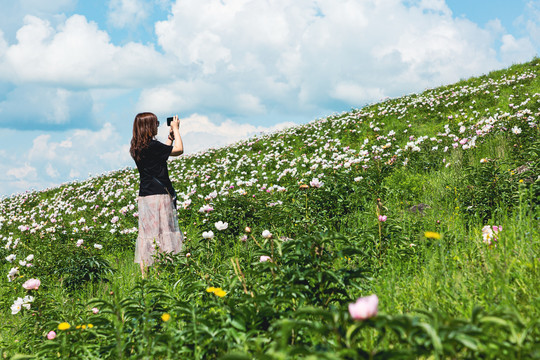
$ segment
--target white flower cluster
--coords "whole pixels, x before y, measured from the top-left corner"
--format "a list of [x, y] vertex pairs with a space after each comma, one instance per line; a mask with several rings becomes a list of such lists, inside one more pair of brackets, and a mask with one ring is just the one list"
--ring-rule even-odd
[[28, 295], [23, 298], [19, 297], [15, 300], [11, 307], [12, 315], [14, 315], [18, 314], [21, 310], [23, 308], [30, 310], [31, 306], [31, 304], [34, 300], [34, 297]]

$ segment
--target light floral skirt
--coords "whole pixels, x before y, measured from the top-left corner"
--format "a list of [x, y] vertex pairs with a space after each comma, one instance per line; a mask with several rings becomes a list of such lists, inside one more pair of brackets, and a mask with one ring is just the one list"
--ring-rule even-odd
[[138, 197], [139, 226], [139, 230], [135, 248], [135, 263], [142, 263], [145, 265], [151, 265], [155, 262], [153, 256], [157, 248], [159, 252], [176, 254], [180, 252], [184, 238], [182, 233], [179, 229], [177, 217], [171, 198], [167, 193], [163, 195], [155, 195]]

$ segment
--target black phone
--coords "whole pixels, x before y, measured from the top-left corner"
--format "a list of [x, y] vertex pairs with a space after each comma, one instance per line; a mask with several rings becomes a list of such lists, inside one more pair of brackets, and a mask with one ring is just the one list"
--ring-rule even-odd
[[173, 121], [173, 117], [168, 117], [167, 120], [167, 126], [170, 126], [172, 121]]

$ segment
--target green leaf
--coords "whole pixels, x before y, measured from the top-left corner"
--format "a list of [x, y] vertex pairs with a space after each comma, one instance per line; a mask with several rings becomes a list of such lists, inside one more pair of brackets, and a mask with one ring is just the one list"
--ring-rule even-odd
[[426, 323], [421, 323], [417, 325], [421, 328], [424, 329], [431, 339], [434, 349], [437, 353], [441, 354], [443, 349], [442, 347], [442, 343], [440, 339], [440, 338], [435, 330], [430, 324]]

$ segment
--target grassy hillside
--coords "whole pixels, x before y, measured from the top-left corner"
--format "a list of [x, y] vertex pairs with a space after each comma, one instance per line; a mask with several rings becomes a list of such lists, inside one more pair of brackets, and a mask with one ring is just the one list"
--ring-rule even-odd
[[[137, 231], [138, 172], [127, 169], [45, 191], [22, 194], [0, 201], [0, 283], [0, 354], [6, 359], [21, 353], [39, 358], [102, 359], [234, 358], [238, 359], [331, 358], [348, 359], [381, 358], [540, 358], [540, 131], [537, 123], [540, 112], [540, 59], [447, 86], [334, 115], [277, 133], [255, 137], [229, 146], [170, 161], [169, 172], [179, 195], [179, 223], [186, 236], [183, 254], [163, 258], [144, 281], [132, 257]], [[378, 296], [378, 315], [368, 312], [361, 321], [349, 304], [372, 293]], [[27, 290], [22, 286], [30, 279], [40, 279], [39, 289]], [[218, 221], [227, 222], [227, 228], [219, 231], [215, 225]]]

